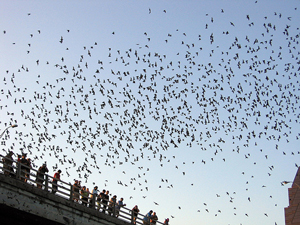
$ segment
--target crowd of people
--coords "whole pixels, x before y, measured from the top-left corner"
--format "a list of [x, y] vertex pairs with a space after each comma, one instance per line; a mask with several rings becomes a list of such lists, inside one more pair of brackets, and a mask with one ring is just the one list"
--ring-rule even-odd
[[[79, 180], [75, 180], [74, 184], [72, 186], [72, 197], [74, 202], [77, 202], [87, 207], [94, 208], [102, 213], [106, 213], [111, 216], [119, 216], [121, 208], [127, 205], [123, 203], [124, 199], [122, 196], [117, 202], [117, 195], [113, 195], [110, 199], [110, 194], [108, 190], [103, 189], [101, 193], [96, 185], [91, 192], [86, 186], [81, 186], [81, 182]], [[26, 183], [30, 178], [30, 170], [32, 169], [31, 162], [30, 158], [26, 158], [26, 154], [21, 154], [23, 155], [18, 155], [17, 166], [17, 171], [20, 170], [20, 179]], [[14, 161], [12, 157], [14, 154], [11, 150], [6, 156], [2, 158], [3, 164], [3, 168], [4, 174], [12, 177], [16, 177], [16, 173], [14, 171], [13, 163]], [[36, 182], [37, 188], [41, 189], [45, 180], [45, 174], [49, 172], [49, 171], [45, 162], [37, 171], [36, 176]], [[155, 225], [158, 220], [156, 213], [151, 210], [143, 217], [143, 224], [148, 225]], [[55, 194], [58, 190], [58, 181], [60, 181], [61, 170], [58, 170], [54, 175], [52, 181], [52, 193]], [[137, 224], [136, 223], [137, 218], [140, 211], [136, 204], [131, 211], [132, 212], [131, 219], [133, 224]], [[169, 225], [169, 219], [167, 218], [164, 222], [165, 225]]]
[[[76, 202], [81, 202], [82, 205], [93, 208], [93, 207], [103, 213], [106, 213], [110, 215], [114, 215], [117, 217], [119, 216], [120, 210], [123, 207], [127, 205], [123, 203], [124, 199], [125, 198], [120, 198], [118, 202], [117, 200], [117, 196], [115, 195], [109, 199], [109, 191], [104, 189], [103, 189], [101, 193], [98, 189], [98, 186], [95, 186], [91, 192], [86, 186], [81, 186], [81, 182], [77, 180], [75, 180], [75, 181], [72, 188], [73, 194], [73, 201]], [[132, 218], [134, 225], [139, 211], [138, 206], [136, 205], [132, 210]]]
[[[18, 155], [18, 159], [17, 160], [19, 163], [17, 169], [18, 170], [20, 169], [20, 179], [26, 182], [30, 179], [30, 171], [32, 167], [31, 164], [31, 160], [30, 158], [26, 158], [26, 154], [21, 154], [23, 155]], [[5, 175], [8, 175], [12, 177], [15, 177], [15, 173], [12, 165], [14, 161], [12, 157], [15, 154], [11, 151], [2, 159], [3, 163], [3, 170]], [[20, 165], [20, 168], [19, 167]]]

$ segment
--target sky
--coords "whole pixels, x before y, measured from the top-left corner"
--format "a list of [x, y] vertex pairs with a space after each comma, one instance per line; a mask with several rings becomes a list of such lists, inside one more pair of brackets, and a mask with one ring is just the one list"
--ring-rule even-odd
[[46, 161], [51, 175], [61, 168], [61, 179], [72, 184], [76, 178], [91, 189], [96, 185], [123, 199], [128, 208], [138, 205], [143, 215], [151, 209], [156, 212], [160, 222], [170, 217], [170, 224], [229, 225], [284, 224], [284, 208], [288, 206], [288, 185], [281, 185], [282, 181], [293, 181], [299, 162], [299, 75], [300, 68], [299, 51], [300, 2], [296, 0], [248, 1], [135, 1], [10, 1], [0, 0], [0, 131], [13, 124], [18, 124], [17, 128], [9, 128], [1, 140], [0, 154], [5, 155], [10, 149], [17, 154], [24, 153], [32, 160], [35, 169]]

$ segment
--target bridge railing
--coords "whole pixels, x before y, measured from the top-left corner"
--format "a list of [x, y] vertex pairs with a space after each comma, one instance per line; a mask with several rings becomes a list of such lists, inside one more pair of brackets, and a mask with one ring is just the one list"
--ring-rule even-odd
[[[0, 162], [0, 170], [3, 174], [12, 178], [13, 179], [18, 179], [23, 181], [29, 185], [33, 185], [42, 190], [53, 193], [60, 197], [68, 200], [77, 202], [82, 205], [98, 211], [118, 218], [132, 224], [143, 224], [143, 218], [146, 217], [142, 214], [138, 213], [136, 217], [134, 216], [134, 212], [130, 209], [123, 206], [118, 209], [117, 207], [117, 203], [110, 203], [110, 201], [107, 203], [97, 200], [97, 195], [89, 193], [89, 196], [84, 196], [83, 192], [74, 192], [74, 186], [70, 183], [68, 183], [62, 180], [58, 180], [57, 184], [53, 183], [54, 178], [46, 173], [40, 172], [40, 176], [38, 176], [38, 170], [30, 167], [18, 161], [12, 160], [0, 154], [1, 159]], [[156, 221], [156, 224], [163, 224], [162, 222]]]

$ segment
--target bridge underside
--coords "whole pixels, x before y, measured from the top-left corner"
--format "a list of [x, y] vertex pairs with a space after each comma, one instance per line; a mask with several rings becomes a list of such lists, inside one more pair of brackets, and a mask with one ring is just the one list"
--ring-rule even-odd
[[62, 223], [60, 223], [50, 220], [44, 218], [30, 213], [7, 206], [3, 204], [0, 204], [0, 211], [1, 225], [42, 225], [40, 224], [47, 225], [62, 225]]

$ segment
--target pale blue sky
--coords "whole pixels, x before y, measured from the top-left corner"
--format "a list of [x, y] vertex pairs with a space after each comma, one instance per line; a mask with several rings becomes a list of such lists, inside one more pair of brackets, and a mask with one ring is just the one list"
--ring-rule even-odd
[[[160, 222], [169, 217], [171, 225], [188, 224], [213, 225], [284, 224], [284, 207], [288, 206], [288, 186], [280, 186], [283, 180], [293, 180], [299, 163], [299, 70], [299, 1], [221, 1], [0, 1], [0, 64], [1, 88], [0, 99], [1, 131], [9, 124], [17, 122], [19, 127], [8, 134], [5, 145], [1, 145], [1, 155], [10, 149], [18, 153], [22, 150], [27, 153], [37, 167], [47, 160], [52, 175], [56, 165], [63, 171], [61, 179], [72, 183], [81, 176], [82, 183], [91, 188], [95, 185], [121, 197], [130, 209], [137, 204], [143, 214], [151, 209], [156, 211]], [[81, 167], [85, 164], [90, 173]]]

